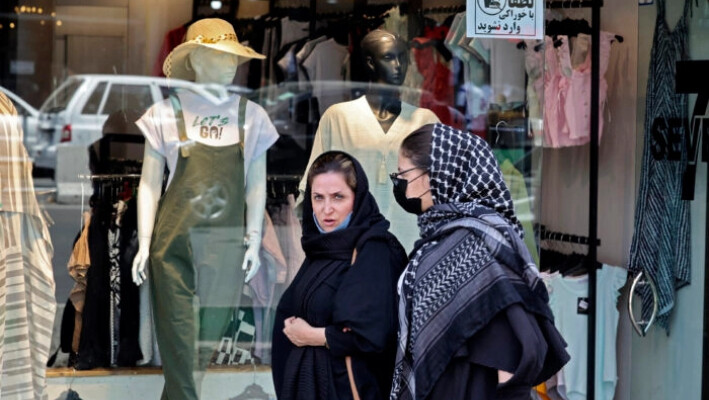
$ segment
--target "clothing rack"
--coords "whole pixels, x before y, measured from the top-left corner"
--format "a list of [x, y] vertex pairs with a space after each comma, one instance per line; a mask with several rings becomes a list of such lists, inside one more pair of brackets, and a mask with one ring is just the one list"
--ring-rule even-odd
[[558, 9], [567, 8], [591, 8], [591, 21], [592, 38], [591, 55], [590, 143], [589, 205], [588, 250], [587, 265], [589, 280], [589, 291], [587, 366], [587, 399], [595, 399], [595, 386], [596, 322], [597, 284], [598, 208], [598, 187], [599, 123], [598, 119], [599, 115], [600, 51], [600, 29], [601, 23], [600, 12], [603, 5], [603, 0], [555, 0], [546, 2], [546, 8]]
[[141, 174], [91, 174], [87, 175], [85, 174], [81, 174], [77, 176], [79, 179], [90, 180], [94, 181], [97, 180], [112, 180], [133, 179], [137, 179], [141, 177]]
[[[549, 240], [568, 243], [572, 243], [585, 245], [589, 245], [590, 241], [588, 237], [548, 230], [545, 225], [540, 225], [539, 236], [541, 240]], [[596, 246], [602, 245], [600, 239], [596, 239]]]
[[586, 8], [603, 7], [603, 0], [559, 0], [553, 1], [546, 1], [546, 8]]
[[454, 14], [462, 12], [466, 10], [466, 5], [459, 5], [457, 6], [445, 6], [426, 8], [422, 10], [421, 9], [421, 13], [425, 15], [430, 14]]

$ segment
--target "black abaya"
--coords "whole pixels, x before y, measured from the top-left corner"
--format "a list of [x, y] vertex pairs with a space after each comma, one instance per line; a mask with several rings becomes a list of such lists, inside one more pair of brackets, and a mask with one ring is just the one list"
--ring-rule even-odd
[[[353, 373], [361, 399], [383, 399], [388, 397], [393, 369], [397, 323], [396, 310], [396, 287], [398, 276], [405, 266], [406, 258], [403, 248], [387, 230], [389, 224], [379, 212], [374, 199], [369, 192], [366, 177], [359, 164], [354, 162], [358, 181], [352, 218], [348, 227], [339, 231], [321, 234], [312, 220], [312, 209], [308, 186], [303, 211], [303, 247], [306, 253], [306, 260], [279, 302], [273, 334], [273, 377], [278, 399], [352, 399], [345, 363], [345, 356], [352, 356]], [[313, 327], [324, 327], [329, 348], [322, 346], [295, 347], [283, 333], [284, 320], [292, 316], [303, 318]], [[351, 264], [355, 247], [357, 251], [356, 261]]]

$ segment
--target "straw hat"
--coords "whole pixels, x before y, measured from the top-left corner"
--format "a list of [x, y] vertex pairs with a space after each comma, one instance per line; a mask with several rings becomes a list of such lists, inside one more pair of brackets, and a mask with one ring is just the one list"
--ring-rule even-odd
[[187, 31], [185, 42], [179, 45], [168, 55], [163, 64], [163, 73], [168, 77], [190, 80], [194, 80], [195, 76], [193, 69], [187, 69], [186, 59], [190, 52], [199, 46], [203, 46], [212, 49], [232, 54], [239, 56], [238, 60], [239, 64], [243, 63], [253, 58], [262, 59], [266, 58], [252, 49], [239, 43], [233, 27], [230, 23], [224, 20], [216, 18], [208, 18], [199, 20], [190, 25]]

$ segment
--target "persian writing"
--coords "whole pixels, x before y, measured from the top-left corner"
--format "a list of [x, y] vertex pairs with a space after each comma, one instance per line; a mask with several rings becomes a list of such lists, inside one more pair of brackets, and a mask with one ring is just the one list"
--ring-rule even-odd
[[467, 37], [482, 37], [493, 38], [497, 37], [531, 39], [539, 39], [543, 37], [543, 23], [544, 15], [543, 11], [544, 3], [540, 0], [468, 0], [467, 8], [470, 12], [466, 15]]

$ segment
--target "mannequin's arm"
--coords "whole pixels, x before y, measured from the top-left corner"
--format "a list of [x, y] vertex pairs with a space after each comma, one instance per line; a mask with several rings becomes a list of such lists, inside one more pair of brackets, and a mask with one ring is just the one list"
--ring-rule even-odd
[[262, 232], [266, 201], [266, 152], [251, 161], [246, 179], [246, 194], [245, 198], [247, 207], [246, 214], [246, 227], [248, 246], [242, 267], [246, 272], [245, 282], [249, 282], [256, 274], [260, 266], [259, 250], [261, 246]]
[[141, 177], [138, 189], [139, 194], [137, 200], [139, 250], [134, 260], [132, 268], [132, 277], [136, 285], [141, 285], [146, 279], [145, 270], [148, 262], [150, 245], [158, 206], [158, 201], [161, 195], [161, 191], [165, 162], [164, 157], [151, 147], [151, 145], [146, 141]]

